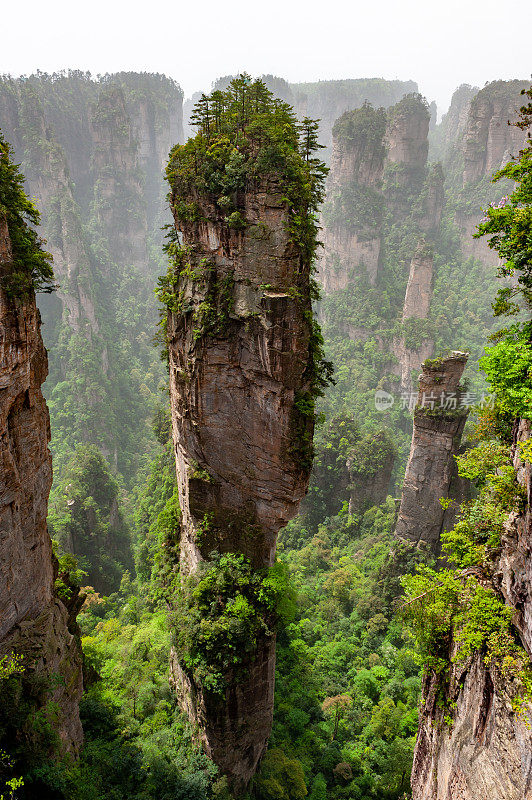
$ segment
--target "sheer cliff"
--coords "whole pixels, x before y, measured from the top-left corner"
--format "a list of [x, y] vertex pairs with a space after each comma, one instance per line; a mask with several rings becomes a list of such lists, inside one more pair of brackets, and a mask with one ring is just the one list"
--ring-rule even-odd
[[[505, 202], [487, 208], [478, 233], [486, 235], [493, 254], [504, 260], [500, 277], [512, 276], [512, 289], [503, 283], [493, 306], [496, 317], [511, 315], [513, 324], [500, 329], [480, 363], [492, 393], [490, 405], [479, 411], [478, 422], [471, 445], [456, 459], [458, 476], [472, 483], [470, 499], [460, 505], [456, 523], [441, 533], [444, 561], [437, 570], [426, 566], [402, 580], [407, 594], [401, 609], [415, 634], [425, 668], [420, 720], [412, 774], [412, 787], [414, 800], [513, 800], [532, 797], [530, 720], [531, 716], [530, 553], [531, 439], [530, 407], [532, 402], [530, 295], [531, 265], [531, 145], [528, 136], [526, 145], [504, 168], [499, 177], [516, 181]], [[520, 135], [532, 125], [532, 89], [528, 90], [515, 127]], [[430, 533], [432, 515], [418, 527]], [[417, 484], [422, 494], [423, 482], [418, 475]]]
[[[294, 116], [274, 100], [261, 81], [250, 84], [242, 77], [198, 105], [201, 132], [184, 147], [173, 149], [168, 169], [177, 237], [170, 249], [174, 260], [160, 295], [167, 305], [167, 338], [170, 372], [170, 390], [181, 518], [179, 567], [189, 613], [205, 617], [203, 625], [223, 626], [225, 614], [244, 629], [239, 644], [240, 653], [223, 660], [224, 648], [231, 647], [231, 631], [215, 658], [223, 661], [216, 672], [200, 640], [186, 644], [183, 630], [177, 630], [171, 673], [183, 707], [199, 728], [203, 745], [238, 793], [246, 786], [263, 754], [272, 724], [275, 653], [275, 611], [268, 598], [278, 532], [295, 513], [307, 487], [312, 459], [315, 395], [327, 369], [319, 366], [320, 336], [312, 317], [310, 273], [317, 229], [314, 214], [322, 189], [315, 161], [308, 160], [315, 146], [309, 138], [300, 145]], [[213, 620], [192, 602], [206, 581], [218, 583], [230, 563], [235, 586]], [[218, 146], [221, 160], [212, 163], [210, 153]], [[258, 595], [249, 592], [254, 585], [263, 587]], [[288, 162], [283, 150], [288, 145], [291, 155]], [[208, 670], [198, 668], [203, 658]]]
[[0, 473], [0, 658], [14, 659], [21, 677], [18, 687], [4, 683], [0, 709], [1, 748], [12, 757], [21, 740], [43, 746], [38, 727], [31, 725], [31, 715], [40, 711], [59, 735], [62, 751], [77, 754], [83, 739], [78, 707], [82, 691], [81, 650], [75, 620], [78, 605], [77, 591], [66, 587], [62, 599], [56, 589], [58, 569], [46, 523], [48, 498], [52, 481], [49, 414], [41, 389], [47, 374], [47, 356], [40, 333], [41, 321], [32, 286], [44, 278], [52, 279], [38, 240], [26, 225], [39, 221], [34, 209], [25, 197], [5, 143], [0, 139], [0, 384], [0, 446], [2, 467]]

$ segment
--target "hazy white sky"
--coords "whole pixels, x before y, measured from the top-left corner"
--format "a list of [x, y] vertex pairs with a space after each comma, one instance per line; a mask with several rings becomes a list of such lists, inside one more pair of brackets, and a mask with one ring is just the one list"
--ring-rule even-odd
[[[178, 80], [187, 95], [198, 89], [208, 89], [216, 76], [245, 70], [254, 75], [271, 73], [296, 81], [336, 78], [376, 77], [414, 79], [429, 100], [436, 100], [441, 113], [448, 105], [453, 91], [461, 82], [480, 86], [496, 78], [529, 78], [532, 70], [532, 50], [527, 46], [526, 31], [530, 21], [525, 0], [351, 0], [262, 0], [174, 0], [129, 0], [93, 0], [81, 3], [74, 0], [2, 0], [0, 7], [0, 72], [17, 75], [39, 70], [50, 72], [65, 68], [89, 69], [93, 74], [123, 70], [160, 71]], [[521, 32], [525, 41], [515, 42]]]

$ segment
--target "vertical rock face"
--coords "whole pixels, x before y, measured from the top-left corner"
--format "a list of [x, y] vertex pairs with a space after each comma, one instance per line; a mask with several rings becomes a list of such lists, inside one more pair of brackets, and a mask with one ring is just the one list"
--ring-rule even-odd
[[[51, 456], [48, 447], [50, 432], [48, 411], [40, 389], [47, 373], [47, 357], [40, 334], [40, 317], [33, 294], [22, 299], [12, 298], [0, 287], [0, 456], [2, 463], [0, 474], [0, 656], [15, 652], [23, 655], [23, 665], [27, 674], [48, 682], [46, 701], [53, 700], [59, 705], [57, 727], [65, 749], [75, 753], [81, 744], [82, 734], [78, 706], [82, 691], [81, 651], [75, 632], [75, 614], [54, 593], [54, 581], [57, 576], [57, 568], [46, 523], [47, 505], [52, 478]], [[3, 278], [9, 274], [12, 253], [8, 227], [5, 217], [0, 215], [0, 268]]]
[[440, 537], [446, 518], [446, 513], [440, 503], [440, 497], [448, 497], [455, 472], [455, 464], [453, 456], [457, 454], [467, 415], [467, 408], [460, 407], [459, 384], [468, 356], [462, 353], [453, 353], [451, 357], [425, 362], [420, 378], [418, 400], [414, 415], [414, 426], [412, 442], [405, 477], [396, 531], [398, 537], [414, 543], [425, 542], [437, 556], [440, 551]]
[[[409, 277], [404, 301], [402, 321], [403, 329], [408, 325], [415, 326], [415, 320], [426, 320], [429, 314], [432, 295], [433, 273], [433, 257], [431, 249], [421, 241], [411, 262]], [[429, 338], [423, 338], [419, 341], [410, 342], [406, 335], [402, 337], [395, 339], [393, 345], [393, 351], [398, 361], [398, 373], [400, 377], [402, 390], [409, 393], [412, 391], [412, 371], [419, 372], [423, 362], [432, 355], [433, 343]], [[415, 327], [413, 333], [415, 337]]]
[[[441, 702], [441, 679], [434, 674], [427, 676], [423, 689], [422, 707], [412, 775], [413, 800], [532, 800], [532, 735], [530, 725], [531, 708], [527, 706], [519, 714], [513, 706], [508, 683], [496, 668], [487, 665], [480, 654], [464, 663], [457, 663], [455, 641], [449, 654], [450, 673], [445, 692], [448, 706], [453, 703], [453, 723], [450, 727], [444, 720], [445, 711]], [[532, 653], [532, 562], [531, 558], [532, 524], [530, 501], [532, 485], [532, 466], [520, 460], [518, 450], [514, 447], [514, 465], [518, 482], [525, 491], [526, 501], [523, 513], [512, 512], [507, 520], [499, 554], [486, 580], [514, 611], [513, 623], [520, 643], [530, 657]], [[517, 431], [517, 441], [528, 441], [531, 436], [530, 420], [522, 420]]]
[[[277, 533], [295, 513], [308, 485], [313, 418], [301, 412], [300, 402], [309, 390], [309, 361], [310, 325], [309, 268], [289, 239], [287, 206], [276, 180], [263, 179], [254, 191], [246, 192], [238, 205], [248, 224], [243, 231], [231, 229], [209, 196], [194, 196], [202, 221], [193, 223], [179, 216], [179, 205], [175, 206], [176, 227], [189, 251], [176, 288], [180, 310], [169, 314], [168, 331], [173, 429], [182, 520], [180, 570], [183, 575], [194, 573], [213, 550], [243, 554], [255, 568], [265, 568], [273, 564]], [[228, 681], [225, 697], [214, 697], [180, 667], [174, 656], [171, 670], [186, 712], [199, 726], [205, 749], [238, 790], [247, 784], [263, 752], [272, 724], [275, 651], [274, 637], [262, 638], [241, 682]]]
[[386, 134], [387, 150], [387, 163], [401, 165], [407, 170], [418, 170], [426, 165], [428, 153], [428, 134], [430, 119], [430, 113], [419, 102], [416, 96], [412, 95], [404, 98], [389, 110]]
[[408, 95], [390, 109], [375, 109], [367, 103], [358, 109], [344, 113], [336, 122], [333, 131], [333, 147], [327, 197], [323, 213], [323, 253], [320, 266], [320, 279], [326, 294], [346, 289], [357, 276], [366, 276], [372, 286], [377, 282], [382, 256], [386, 216], [391, 223], [402, 221], [413, 213], [413, 204], [416, 203], [414, 224], [419, 231], [431, 235], [438, 231], [444, 201], [442, 172], [439, 164], [426, 169], [430, 115], [426, 104], [419, 95]]
[[388, 110], [385, 141], [386, 145], [386, 158], [383, 189], [387, 207], [395, 219], [402, 219], [409, 214], [413, 195], [419, 195], [426, 176], [425, 171], [428, 153], [428, 135], [430, 120], [429, 108], [422, 100], [421, 95], [406, 95], [401, 101]]

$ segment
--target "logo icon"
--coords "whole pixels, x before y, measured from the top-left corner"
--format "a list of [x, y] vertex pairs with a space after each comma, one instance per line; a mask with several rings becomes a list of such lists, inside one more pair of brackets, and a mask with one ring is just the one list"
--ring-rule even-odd
[[382, 412], [387, 410], [393, 406], [394, 402], [394, 397], [389, 393], [383, 390], [376, 390], [374, 401], [376, 410]]

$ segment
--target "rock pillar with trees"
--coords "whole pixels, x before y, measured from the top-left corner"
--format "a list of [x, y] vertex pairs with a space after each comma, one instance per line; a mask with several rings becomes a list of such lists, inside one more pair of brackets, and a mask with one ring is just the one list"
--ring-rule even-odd
[[321, 336], [312, 312], [312, 266], [317, 243], [316, 210], [322, 197], [325, 168], [317, 156], [317, 124], [308, 119], [298, 126], [290, 106], [274, 99], [263, 83], [241, 75], [227, 89], [202, 98], [193, 113], [198, 135], [172, 151], [167, 171], [175, 224], [169, 235], [170, 268], [158, 291], [164, 307], [163, 331], [168, 350], [173, 431], [181, 512], [179, 569], [173, 613], [175, 634], [170, 673], [182, 706], [198, 728], [203, 745], [237, 793], [248, 784], [265, 749], [272, 725], [276, 627], [288, 609], [285, 572], [275, 561], [276, 534], [296, 512], [307, 487], [313, 454], [314, 402], [328, 378], [330, 367], [323, 361]]

